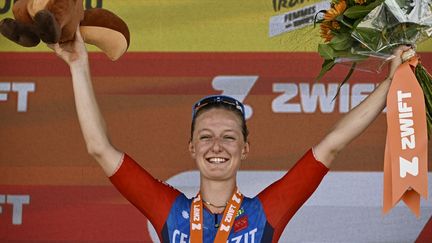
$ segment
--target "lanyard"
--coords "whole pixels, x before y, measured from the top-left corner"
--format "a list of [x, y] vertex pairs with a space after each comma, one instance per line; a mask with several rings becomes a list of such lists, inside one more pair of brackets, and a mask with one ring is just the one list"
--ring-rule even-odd
[[[240, 191], [236, 188], [224, 211], [224, 214], [214, 241], [214, 243], [226, 243], [231, 229], [238, 211], [241, 205], [243, 199], [243, 195], [239, 192]], [[194, 243], [203, 242], [203, 209], [202, 198], [201, 193], [197, 193], [199, 194], [193, 199], [191, 206], [190, 231], [190, 242]]]

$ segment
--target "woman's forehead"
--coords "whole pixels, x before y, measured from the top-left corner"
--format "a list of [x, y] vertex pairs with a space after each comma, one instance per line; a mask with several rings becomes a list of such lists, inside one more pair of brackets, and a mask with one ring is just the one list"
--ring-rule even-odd
[[230, 127], [233, 129], [240, 129], [241, 127], [241, 119], [232, 111], [224, 109], [216, 108], [215, 108], [204, 112], [199, 115], [196, 120], [196, 127], [199, 128], [203, 129], [204, 128], [217, 126], [216, 127], [222, 126], [225, 127]]

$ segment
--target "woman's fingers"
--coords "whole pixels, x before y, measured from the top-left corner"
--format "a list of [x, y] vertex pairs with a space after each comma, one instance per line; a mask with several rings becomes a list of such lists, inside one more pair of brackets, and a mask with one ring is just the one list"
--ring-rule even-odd
[[412, 48], [411, 46], [407, 45], [400, 45], [402, 46], [398, 46], [395, 50], [394, 52], [400, 53], [408, 50]]
[[402, 60], [402, 62], [408, 61], [410, 59], [416, 55], [416, 53], [413, 49], [409, 49], [405, 51], [404, 51], [401, 56]]
[[403, 59], [402, 56], [404, 52], [406, 52], [413, 49], [411, 48], [413, 47], [406, 45], [401, 45], [394, 49], [393, 53], [394, 57], [390, 64], [389, 74], [388, 77], [392, 79], [396, 70], [400, 64], [401, 65], [403, 63]]
[[86, 62], [87, 58], [87, 54], [83, 40], [80, 31], [79, 33], [79, 28], [77, 28], [75, 39], [72, 41], [65, 42], [63, 43], [47, 44], [47, 47], [53, 50], [56, 54], [58, 56], [66, 62], [66, 63], [70, 65], [75, 62], [82, 62], [80, 61]]
[[412, 49], [412, 47], [407, 45], [403, 45], [398, 47], [394, 50], [393, 54], [398, 58], [402, 58], [402, 54], [407, 51], [411, 49]]
[[79, 26], [76, 31], [76, 36], [77, 40], [80, 40], [78, 41], [83, 42], [83, 40], [80, 30]]
[[47, 44], [47, 47], [56, 52], [58, 52], [59, 48], [59, 44], [57, 43], [53, 44]]

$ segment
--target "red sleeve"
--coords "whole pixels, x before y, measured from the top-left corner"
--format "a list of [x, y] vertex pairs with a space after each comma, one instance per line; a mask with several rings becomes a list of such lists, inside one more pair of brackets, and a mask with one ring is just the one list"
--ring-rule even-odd
[[121, 193], [125, 197], [147, 217], [153, 225], [160, 237], [163, 227], [167, 218], [172, 205], [174, 201], [180, 192], [172, 187], [154, 178], [128, 155], [124, 153], [124, 157], [119, 169], [109, 178], [113, 184]]
[[311, 149], [283, 176], [283, 177], [262, 191], [258, 196], [262, 204], [267, 217], [267, 220], [274, 229], [274, 235], [273, 239], [278, 239], [289, 221], [316, 189], [329, 169], [320, 162], [316, 160]]

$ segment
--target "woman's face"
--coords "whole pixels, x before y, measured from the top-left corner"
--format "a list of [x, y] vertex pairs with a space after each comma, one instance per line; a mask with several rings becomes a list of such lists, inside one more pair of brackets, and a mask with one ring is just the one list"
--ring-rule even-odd
[[249, 149], [249, 144], [244, 141], [241, 128], [241, 121], [239, 117], [231, 111], [219, 108], [214, 108], [200, 114], [196, 119], [192, 140], [189, 145], [189, 149], [192, 156], [195, 160], [203, 178], [214, 180], [225, 180], [235, 178], [237, 170], [240, 168], [241, 161], [245, 159]]

